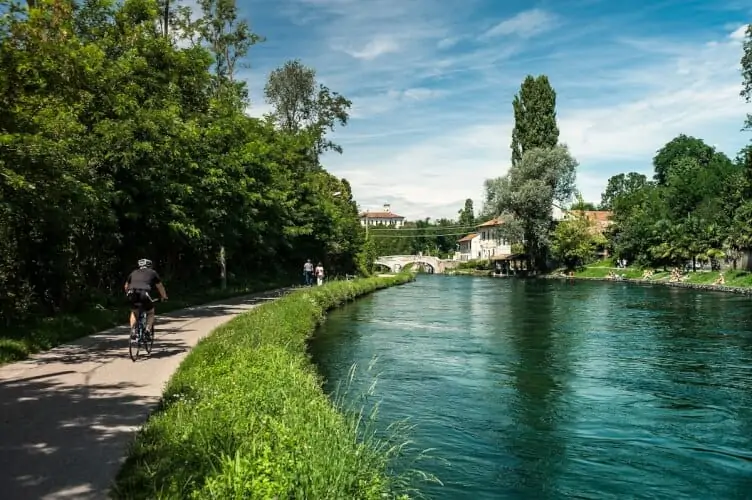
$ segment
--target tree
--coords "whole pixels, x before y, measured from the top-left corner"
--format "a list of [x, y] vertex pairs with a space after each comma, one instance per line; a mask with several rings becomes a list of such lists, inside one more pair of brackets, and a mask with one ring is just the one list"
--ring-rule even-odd
[[[752, 102], [752, 24], [749, 24], [746, 29], [744, 42], [743, 45], [743, 54], [740, 62], [742, 67], [743, 87], [740, 94], [745, 100], [748, 103]], [[752, 114], [748, 114], [745, 126], [748, 130], [752, 128]]]
[[185, 10], [173, 8], [172, 20], [180, 25], [180, 36], [196, 43], [178, 43], [164, 33], [164, 4], [153, 0], [73, 3], [41, 0], [28, 10], [0, 0], [0, 124], [0, 320], [5, 326], [59, 312], [74, 312], [120, 300], [122, 280], [140, 256], [152, 258], [175, 296], [186, 290], [220, 285], [217, 258], [223, 254], [233, 263], [225, 278], [242, 286], [247, 280], [282, 279], [297, 271], [305, 258], [315, 255], [330, 259], [339, 272], [355, 269], [363, 253], [363, 234], [348, 183], [329, 175], [310, 155], [311, 141], [303, 135], [285, 133], [266, 121], [245, 116], [245, 87], [233, 75], [254, 38], [230, 1], [206, 0], [204, 16], [193, 24], [185, 22]]
[[473, 206], [473, 200], [469, 198], [465, 202], [463, 209], [459, 211], [458, 216], [459, 214], [458, 224], [466, 228], [475, 225], [475, 218]]
[[[591, 261], [598, 246], [605, 244], [606, 240], [597, 230], [594, 223], [580, 210], [574, 210], [569, 213], [569, 217], [557, 224], [552, 237], [551, 247], [554, 258], [565, 265], [567, 269], [573, 269]], [[581, 204], [585, 202], [580, 199]]]
[[715, 154], [715, 150], [700, 139], [680, 134], [661, 148], [657, 153], [653, 160], [654, 172], [654, 179], [660, 185], [665, 185], [669, 176], [673, 163], [684, 157], [690, 157], [694, 159], [701, 165], [705, 166], [709, 164]]
[[514, 221], [504, 225], [505, 238], [516, 243], [521, 238], [528, 256], [529, 269], [543, 270], [546, 264], [546, 255], [550, 242], [550, 231], [552, 227], [552, 211], [554, 202], [560, 205], [568, 204], [574, 195], [577, 163], [566, 146], [560, 145], [553, 148], [534, 148], [524, 154], [520, 163], [512, 167], [507, 175], [501, 179], [486, 185], [498, 190], [494, 193], [487, 193], [486, 198], [496, 200], [498, 204], [495, 212], [511, 215]]
[[233, 82], [238, 61], [246, 56], [251, 46], [262, 40], [260, 36], [251, 31], [247, 21], [238, 18], [236, 0], [198, 0], [198, 4], [203, 12], [203, 16], [198, 22], [196, 27], [203, 41], [207, 43], [214, 57], [214, 71], [219, 81]]
[[586, 202], [582, 199], [578, 199], [576, 202], [571, 205], [570, 210], [579, 211], [597, 211], [596, 205], [591, 202]]
[[630, 195], [640, 190], [646, 185], [648, 181], [646, 176], [635, 172], [631, 172], [627, 174], [621, 173], [611, 177], [608, 181], [607, 186], [601, 197], [601, 210], [614, 210], [618, 200]]
[[528, 75], [521, 85], [519, 93], [513, 98], [513, 106], [515, 125], [512, 134], [512, 165], [516, 166], [520, 163], [525, 152], [535, 148], [553, 148], [558, 144], [559, 134], [556, 118], [556, 94], [545, 74], [535, 77]]
[[298, 60], [287, 61], [282, 67], [272, 71], [264, 90], [267, 103], [273, 106], [272, 117], [277, 126], [290, 133], [307, 134], [311, 139], [316, 157], [328, 150], [342, 153], [342, 147], [325, 138], [328, 131], [333, 131], [336, 123], [344, 127], [347, 123], [352, 102], [343, 96], [316, 82], [315, 70], [305, 66]]

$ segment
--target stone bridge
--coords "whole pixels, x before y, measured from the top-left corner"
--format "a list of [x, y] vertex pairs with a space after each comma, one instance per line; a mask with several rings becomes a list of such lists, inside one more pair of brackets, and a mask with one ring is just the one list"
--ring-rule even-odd
[[394, 272], [400, 272], [407, 264], [421, 264], [430, 267], [434, 273], [442, 273], [446, 270], [456, 267], [458, 263], [452, 260], [444, 260], [431, 256], [409, 255], [393, 255], [391, 256], [383, 256], [376, 259], [374, 263], [385, 267]]

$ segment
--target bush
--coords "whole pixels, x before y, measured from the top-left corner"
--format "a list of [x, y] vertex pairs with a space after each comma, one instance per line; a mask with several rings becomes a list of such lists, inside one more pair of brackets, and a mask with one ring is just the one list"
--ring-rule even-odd
[[464, 270], [492, 270], [493, 266], [490, 260], [486, 259], [479, 259], [475, 260], [470, 260], [462, 262], [457, 265], [457, 269]]
[[112, 493], [115, 498], [323, 498], [376, 499], [391, 495], [392, 484], [386, 475], [388, 457], [383, 449], [359, 442], [357, 424], [338, 412], [323, 391], [321, 381], [306, 353], [306, 341], [329, 309], [375, 290], [411, 281], [411, 275], [404, 273], [395, 276], [333, 282], [322, 287], [302, 290], [248, 312], [223, 325], [198, 344], [181, 365], [166, 388], [161, 406], [140, 432], [118, 477]]

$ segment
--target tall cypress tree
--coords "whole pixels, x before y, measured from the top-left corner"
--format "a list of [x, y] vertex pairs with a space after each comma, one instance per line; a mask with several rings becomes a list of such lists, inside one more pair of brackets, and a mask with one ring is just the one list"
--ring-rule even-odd
[[[746, 29], [743, 46], [743, 55], [740, 62], [741, 63], [743, 80], [743, 87], [741, 93], [740, 93], [747, 103], [752, 102], [752, 24], [749, 24]], [[746, 119], [745, 128], [752, 129], [752, 114], [748, 114]]]
[[520, 92], [513, 98], [513, 105], [515, 124], [512, 134], [512, 166], [519, 164], [525, 151], [538, 147], [551, 148], [558, 144], [559, 132], [556, 119], [556, 93], [545, 74], [535, 77], [528, 75], [521, 85]]

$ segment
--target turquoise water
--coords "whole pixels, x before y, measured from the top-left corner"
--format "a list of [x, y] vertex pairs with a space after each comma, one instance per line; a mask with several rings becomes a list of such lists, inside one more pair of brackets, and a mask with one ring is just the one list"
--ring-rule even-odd
[[[420, 483], [417, 488], [430, 499], [466, 499], [631, 498], [752, 499], [752, 299], [743, 296], [621, 283], [533, 281], [421, 275], [415, 283], [385, 290], [332, 313], [311, 342], [311, 352], [331, 392], [355, 363], [359, 367], [347, 397], [355, 405], [379, 375], [370, 402], [379, 401], [378, 427], [407, 418], [415, 427], [410, 433], [414, 449], [435, 449], [416, 467], [437, 476], [444, 484]], [[407, 467], [410, 455], [395, 465]]]

